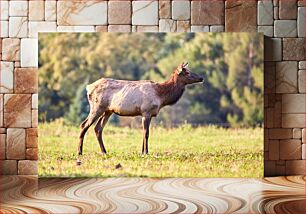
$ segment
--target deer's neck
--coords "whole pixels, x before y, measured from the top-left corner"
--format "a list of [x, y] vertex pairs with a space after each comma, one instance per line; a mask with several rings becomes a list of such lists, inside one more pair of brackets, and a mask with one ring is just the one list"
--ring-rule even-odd
[[157, 83], [156, 88], [157, 95], [158, 95], [161, 100], [162, 104], [162, 106], [171, 105], [175, 104], [181, 97], [182, 96], [185, 89], [185, 85], [179, 82], [176, 77], [175, 75], [172, 75], [170, 79], [168, 81], [161, 83]]

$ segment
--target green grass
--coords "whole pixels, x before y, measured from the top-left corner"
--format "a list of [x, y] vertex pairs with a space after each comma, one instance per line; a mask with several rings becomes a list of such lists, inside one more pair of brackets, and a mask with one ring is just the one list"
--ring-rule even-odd
[[[107, 155], [99, 155], [100, 149], [92, 127], [88, 132], [84, 142], [82, 162], [82, 166], [76, 166], [79, 128], [77, 127], [64, 125], [60, 122], [54, 122], [40, 124], [39, 129], [39, 175], [48, 177], [59, 176], [108, 177], [120, 176], [133, 177], [263, 177], [263, 128], [233, 129], [229, 129], [219, 128], [211, 126], [194, 128], [189, 125], [184, 125], [177, 128], [168, 129], [160, 127], [151, 127], [150, 131], [149, 148], [149, 155], [141, 155], [142, 141], [142, 130], [123, 127], [116, 127], [107, 125], [103, 134], [104, 143], [108, 153]], [[120, 163], [122, 167], [117, 170], [116, 165]]]

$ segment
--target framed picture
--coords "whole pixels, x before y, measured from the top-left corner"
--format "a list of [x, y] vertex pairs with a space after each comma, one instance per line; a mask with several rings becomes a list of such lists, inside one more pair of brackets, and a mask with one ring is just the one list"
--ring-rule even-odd
[[263, 171], [263, 45], [263, 35], [255, 33], [46, 33], [39, 36], [39, 129], [40, 133], [39, 146], [39, 176], [45, 176], [126, 177], [263, 177]]

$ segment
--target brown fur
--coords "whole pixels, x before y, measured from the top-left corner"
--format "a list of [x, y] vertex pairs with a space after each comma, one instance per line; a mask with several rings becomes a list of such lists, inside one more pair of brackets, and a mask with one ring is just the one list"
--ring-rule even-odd
[[185, 85], [182, 83], [178, 81], [178, 78], [176, 72], [173, 72], [173, 73], [171, 77], [168, 81], [161, 83], [156, 83], [155, 86], [156, 93], [159, 98], [160, 96], [160, 98], [162, 102], [162, 106], [171, 105], [175, 104], [180, 98], [182, 96], [185, 89]]

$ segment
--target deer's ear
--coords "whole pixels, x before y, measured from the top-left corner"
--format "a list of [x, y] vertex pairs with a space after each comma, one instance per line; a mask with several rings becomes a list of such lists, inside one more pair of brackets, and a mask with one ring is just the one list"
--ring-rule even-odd
[[178, 66], [176, 70], [177, 71], [177, 75], [178, 74], [182, 73], [184, 66], [183, 68], [184, 64], [184, 61], [182, 64]]
[[183, 68], [179, 66], [176, 70], [176, 72], [179, 76], [182, 72], [183, 70]]

